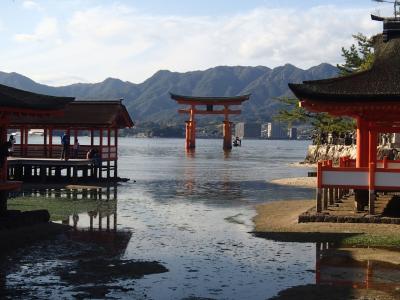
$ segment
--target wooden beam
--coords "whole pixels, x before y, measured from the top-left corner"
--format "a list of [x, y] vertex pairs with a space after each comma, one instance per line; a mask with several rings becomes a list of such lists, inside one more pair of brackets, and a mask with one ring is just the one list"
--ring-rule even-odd
[[[230, 114], [237, 115], [241, 114], [241, 110], [228, 110], [208, 111], [198, 110], [194, 110], [193, 112], [194, 114], [205, 115], [219, 115]], [[189, 114], [191, 113], [190, 110], [181, 109], [177, 111], [181, 114], [189, 113]]]
[[212, 105], [216, 106], [221, 105], [221, 106], [226, 105], [242, 105], [243, 100], [231, 100], [213, 101], [200, 101], [202, 102], [197, 101], [179, 100], [177, 102], [178, 104], [187, 105]]

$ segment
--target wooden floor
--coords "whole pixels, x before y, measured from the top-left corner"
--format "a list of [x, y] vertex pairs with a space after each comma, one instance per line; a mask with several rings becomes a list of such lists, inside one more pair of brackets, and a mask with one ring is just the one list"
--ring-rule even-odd
[[7, 161], [8, 169], [8, 178], [11, 180], [17, 180], [27, 182], [39, 182], [44, 183], [52, 181], [57, 182], [71, 182], [75, 183], [79, 180], [92, 181], [96, 181], [106, 179], [117, 179], [117, 166], [116, 161], [112, 161], [104, 160], [94, 161], [90, 159], [71, 159], [67, 160], [56, 158], [35, 158], [13, 157], [9, 157]]
[[13, 157], [9, 157], [7, 160], [9, 166], [22, 165], [48, 166], [66, 166], [64, 167], [73, 166], [86, 166], [91, 164], [93, 160], [87, 159], [73, 159], [65, 160], [61, 159], [39, 158], [29, 158]]

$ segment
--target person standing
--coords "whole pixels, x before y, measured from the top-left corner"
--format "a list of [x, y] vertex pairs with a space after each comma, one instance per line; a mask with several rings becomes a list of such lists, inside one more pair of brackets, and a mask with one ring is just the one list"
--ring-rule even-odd
[[63, 136], [61, 137], [62, 151], [61, 155], [61, 159], [63, 159], [67, 161], [69, 158], [69, 153], [70, 141], [70, 137], [68, 133], [69, 132], [64, 132]]
[[79, 150], [79, 142], [77, 137], [76, 136], [74, 140], [73, 151], [73, 158], [78, 158]]
[[14, 150], [14, 145], [16, 141], [15, 134], [13, 133], [9, 136], [9, 140], [8, 140], [11, 145], [10, 150], [9, 148], [9, 152], [10, 156], [11, 156]]

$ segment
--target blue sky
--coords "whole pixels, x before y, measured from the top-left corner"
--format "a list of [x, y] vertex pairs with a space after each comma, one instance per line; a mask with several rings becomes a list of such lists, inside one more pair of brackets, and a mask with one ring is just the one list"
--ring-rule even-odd
[[305, 1], [281, 0], [204, 0], [200, 1], [182, 0], [119, 0], [2, 0], [0, 6], [0, 52], [1, 56], [0, 71], [21, 73], [39, 82], [54, 85], [60, 85], [78, 82], [98, 82], [109, 76], [140, 83], [161, 68], [181, 72], [206, 69], [218, 65], [262, 65], [274, 67], [290, 62], [304, 69], [323, 62], [336, 63], [341, 61], [340, 52], [341, 46], [349, 46], [352, 41], [351, 34], [361, 32], [368, 35], [378, 33], [383, 25], [369, 21], [369, 14], [379, 8], [383, 14], [391, 14], [391, 6], [378, 4], [368, 0], [338, 1], [309, 0]]

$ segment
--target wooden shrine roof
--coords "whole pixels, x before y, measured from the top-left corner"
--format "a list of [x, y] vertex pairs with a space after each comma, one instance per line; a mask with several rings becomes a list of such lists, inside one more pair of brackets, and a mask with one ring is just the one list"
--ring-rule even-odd
[[75, 99], [71, 97], [59, 97], [40, 94], [18, 89], [4, 85], [0, 84], [0, 111], [4, 112], [19, 113], [39, 114], [43, 113], [47, 114], [56, 111], [62, 110], [66, 105]]
[[290, 88], [293, 92], [301, 101], [318, 103], [329, 102], [339, 104], [355, 104], [359, 105], [377, 103], [389, 102], [393, 103], [400, 102], [400, 38], [394, 38], [385, 43], [381, 35], [375, 37], [375, 60], [371, 69], [348, 76], [324, 80], [306, 81], [302, 84], [289, 84]]
[[210, 96], [204, 97], [194, 96], [180, 95], [172, 93], [170, 93], [171, 98], [175, 100], [180, 104], [187, 104], [210, 105], [240, 105], [241, 103], [250, 99], [251, 94], [242, 95], [238, 96], [218, 97]]
[[31, 128], [41, 128], [45, 127], [62, 128], [79, 128], [83, 129], [98, 128], [106, 128], [110, 127], [117, 128], [122, 128], [133, 127], [134, 124], [126, 108], [122, 103], [122, 100], [103, 101], [97, 100], [87, 100], [85, 101], [75, 101], [68, 104], [63, 111], [62, 115], [57, 117], [37, 118], [21, 115], [23, 116], [13, 116], [10, 120], [10, 126], [16, 128], [23, 126], [27, 126]]

